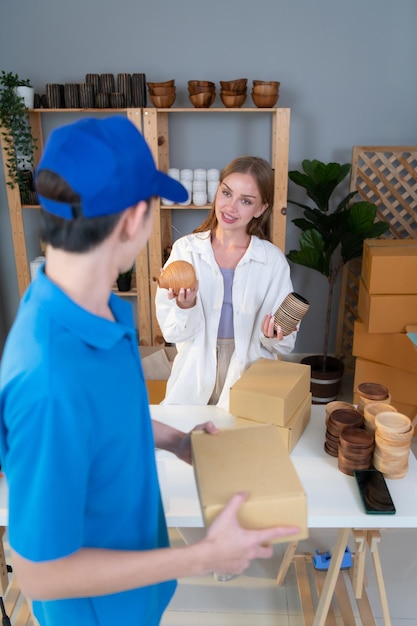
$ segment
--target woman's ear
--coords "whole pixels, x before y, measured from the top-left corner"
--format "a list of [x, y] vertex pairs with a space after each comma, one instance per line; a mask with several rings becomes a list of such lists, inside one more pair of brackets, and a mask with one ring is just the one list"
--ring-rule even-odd
[[265, 211], [268, 207], [268, 204], [264, 204], [254, 215], [255, 218], [259, 218]]

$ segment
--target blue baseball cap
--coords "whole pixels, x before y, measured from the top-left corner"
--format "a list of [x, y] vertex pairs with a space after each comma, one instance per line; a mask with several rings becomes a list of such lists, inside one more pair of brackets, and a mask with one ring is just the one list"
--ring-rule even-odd
[[[48, 137], [36, 174], [43, 169], [48, 169], [62, 177], [81, 198], [81, 209], [84, 217], [90, 218], [108, 215], [120, 212], [155, 195], [177, 202], [184, 202], [188, 196], [186, 189], [177, 181], [157, 169], [149, 146], [135, 125], [125, 117], [113, 116], [105, 119], [88, 118], [55, 129]], [[62, 218], [73, 219], [72, 205], [39, 195], [40, 203], [46, 211]]]

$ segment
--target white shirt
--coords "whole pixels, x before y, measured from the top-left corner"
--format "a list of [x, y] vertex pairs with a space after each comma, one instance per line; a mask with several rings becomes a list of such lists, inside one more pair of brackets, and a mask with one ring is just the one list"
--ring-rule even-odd
[[[156, 299], [156, 314], [164, 339], [169, 343], [175, 343], [178, 351], [174, 361], [163, 404], [203, 405], [208, 403], [212, 393], [216, 377], [216, 345], [224, 292], [223, 278], [214, 256], [209, 231], [182, 237], [174, 243], [171, 254], [166, 264], [176, 260], [185, 260], [193, 264], [199, 283], [196, 305], [188, 310], [177, 306], [175, 299], [169, 300], [166, 289], [157, 288]], [[296, 337], [296, 331], [280, 340], [263, 336], [261, 325], [265, 314], [274, 314], [287, 294], [293, 291], [289, 265], [283, 252], [270, 242], [252, 236], [249, 246], [235, 269], [233, 285], [233, 305], [235, 340], [235, 350], [231, 359], [224, 386], [217, 406], [229, 411], [229, 390], [232, 385], [253, 362], [260, 358], [277, 359], [277, 354], [287, 354], [293, 350]]]

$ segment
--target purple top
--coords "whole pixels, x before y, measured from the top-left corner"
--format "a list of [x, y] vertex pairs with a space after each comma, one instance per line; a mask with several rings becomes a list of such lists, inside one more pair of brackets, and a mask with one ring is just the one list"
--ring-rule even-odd
[[219, 268], [223, 276], [224, 286], [224, 296], [221, 314], [218, 331], [218, 337], [223, 339], [234, 338], [233, 313], [232, 293], [232, 289], [234, 274], [234, 269]]

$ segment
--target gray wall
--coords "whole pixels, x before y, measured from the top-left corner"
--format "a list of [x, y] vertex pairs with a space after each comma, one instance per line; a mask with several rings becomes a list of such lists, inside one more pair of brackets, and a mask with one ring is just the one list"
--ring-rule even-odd
[[[416, 107], [417, 93], [415, 62], [417, 55], [417, 2], [413, 0], [353, 0], [343, 3], [339, 0], [214, 0], [147, 0], [72, 0], [66, 3], [53, 0], [0, 0], [0, 68], [30, 78], [37, 92], [43, 93], [47, 82], [81, 82], [87, 72], [144, 72], [148, 80], [157, 81], [175, 78], [178, 92], [177, 104], [187, 104], [186, 85], [189, 79], [227, 80], [243, 76], [250, 79], [281, 80], [279, 106], [291, 108], [290, 169], [298, 168], [303, 158], [349, 162], [353, 145], [417, 145]], [[218, 132], [192, 142], [193, 129], [179, 124], [173, 130], [172, 165], [197, 167], [222, 166], [233, 156], [246, 150], [246, 144], [219, 123]], [[297, 341], [296, 353], [321, 352], [327, 284], [323, 276], [294, 265], [292, 272], [295, 289], [311, 300], [312, 309], [306, 317]], [[0, 175], [0, 347], [17, 310], [18, 300], [14, 261], [4, 181]], [[287, 250], [296, 247], [299, 232], [290, 222], [298, 213], [291, 207], [288, 217]], [[250, 152], [265, 156], [264, 128], [251, 136]], [[200, 218], [201, 214], [186, 220], [179, 214], [174, 225], [181, 232], [189, 231]], [[34, 217], [29, 217], [31, 259], [37, 252]]]

